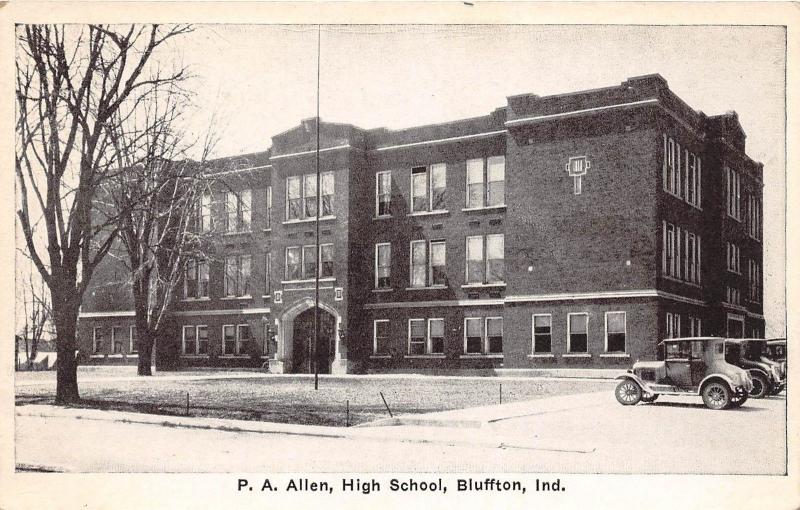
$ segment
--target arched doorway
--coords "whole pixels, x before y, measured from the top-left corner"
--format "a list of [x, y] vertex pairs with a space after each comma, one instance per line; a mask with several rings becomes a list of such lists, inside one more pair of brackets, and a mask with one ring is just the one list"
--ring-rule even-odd
[[[292, 373], [314, 373], [313, 359], [315, 332], [315, 308], [311, 307], [300, 313], [294, 318], [292, 328]], [[331, 313], [320, 307], [318, 316], [319, 324], [319, 335], [316, 349], [319, 374], [331, 374], [331, 365], [335, 351], [336, 331], [336, 319]]]

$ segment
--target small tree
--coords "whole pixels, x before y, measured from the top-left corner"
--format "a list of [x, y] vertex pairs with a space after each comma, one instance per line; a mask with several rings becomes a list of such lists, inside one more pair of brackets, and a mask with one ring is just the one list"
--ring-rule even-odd
[[50, 333], [52, 314], [47, 288], [42, 281], [35, 282], [33, 275], [29, 274], [27, 280], [23, 283], [18, 285], [18, 298], [22, 306], [21, 324], [15, 339], [15, 345], [22, 343], [24, 347], [27, 369], [32, 369], [39, 350], [39, 345], [46, 333]]
[[16, 138], [15, 169], [18, 194], [17, 215], [29, 255], [51, 293], [58, 357], [56, 403], [66, 403], [78, 401], [76, 345], [77, 318], [82, 299], [95, 269], [111, 248], [119, 230], [118, 218], [99, 193], [101, 186], [119, 170], [111, 138], [114, 128], [129, 120], [139, 102], [151, 96], [162, 85], [181, 82], [186, 76], [183, 68], [167, 71], [155, 64], [154, 54], [172, 38], [191, 31], [189, 26], [134, 25], [127, 27], [66, 25], [20, 25], [17, 29], [16, 80]]

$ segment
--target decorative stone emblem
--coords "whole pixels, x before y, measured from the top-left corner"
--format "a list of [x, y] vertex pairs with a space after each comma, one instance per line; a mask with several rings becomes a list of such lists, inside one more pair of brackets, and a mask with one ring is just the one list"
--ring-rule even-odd
[[334, 290], [334, 300], [337, 301], [342, 301], [343, 299], [343, 288], [341, 287], [336, 287]]
[[273, 302], [277, 304], [283, 303], [282, 302], [282, 291], [275, 291], [274, 294], [274, 298]]
[[589, 159], [585, 156], [580, 156], [576, 157], [570, 157], [566, 166], [566, 170], [569, 176], [573, 177], [573, 182], [574, 184], [573, 191], [575, 195], [581, 194], [582, 188], [582, 176], [586, 175], [588, 170], [591, 166]]

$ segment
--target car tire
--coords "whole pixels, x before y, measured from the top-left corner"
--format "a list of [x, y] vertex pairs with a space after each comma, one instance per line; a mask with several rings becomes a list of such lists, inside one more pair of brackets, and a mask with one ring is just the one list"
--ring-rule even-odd
[[763, 398], [769, 394], [770, 390], [770, 385], [768, 380], [763, 374], [756, 372], [751, 373], [753, 384], [753, 388], [749, 393], [750, 398], [759, 399]]
[[641, 401], [644, 403], [652, 403], [656, 401], [660, 395], [656, 394], [652, 394], [646, 395], [642, 394]]
[[623, 405], [636, 405], [642, 398], [642, 389], [636, 382], [630, 379], [626, 379], [619, 383], [615, 390], [615, 396], [619, 403]]
[[740, 396], [733, 395], [730, 399], [729, 408], [733, 409], [741, 407], [748, 399], [750, 397], [746, 394]]
[[727, 385], [718, 381], [712, 381], [705, 385], [702, 390], [702, 396], [704, 403], [709, 409], [716, 410], [722, 410], [729, 406], [731, 399], [731, 392]]

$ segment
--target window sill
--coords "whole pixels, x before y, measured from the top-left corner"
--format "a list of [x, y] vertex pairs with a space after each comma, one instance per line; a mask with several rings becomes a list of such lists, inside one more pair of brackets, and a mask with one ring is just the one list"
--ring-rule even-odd
[[569, 358], [588, 358], [592, 357], [592, 355], [588, 353], [566, 353], [561, 355], [562, 357]]
[[228, 296], [220, 298], [220, 300], [225, 301], [247, 300], [251, 300], [254, 298], [250, 295], [246, 295], [244, 296]]
[[389, 288], [382, 288], [378, 289], [372, 289], [371, 292], [376, 293], [382, 293], [391, 292], [395, 289]]
[[404, 355], [405, 360], [406, 359], [444, 359], [446, 355], [442, 354], [421, 354], [417, 355]]
[[252, 234], [252, 230], [242, 230], [238, 231], [227, 231], [222, 233], [222, 236], [232, 236], [243, 235]]
[[535, 354], [528, 354], [527, 357], [531, 359], [536, 358], [555, 358], [555, 355], [551, 353], [539, 353]]
[[264, 228], [263, 230], [262, 228], [262, 232], [266, 233], [270, 233], [272, 232], [272, 228]]
[[624, 359], [630, 358], [630, 355], [626, 353], [603, 353], [599, 355], [599, 357], [604, 358], [626, 358]]
[[131, 353], [126, 355], [127, 358], [137, 358], [139, 357], [138, 353]]
[[433, 286], [417, 287], [408, 287], [404, 289], [408, 291], [427, 290], [440, 290], [449, 288], [445, 285], [431, 285]]
[[506, 210], [507, 206], [505, 203], [500, 205], [489, 206], [475, 207], [466, 207], [461, 209], [462, 212], [479, 212], [483, 211], [488, 212], [496, 211], [498, 212]]
[[502, 288], [506, 287], [507, 283], [483, 283], [477, 284], [471, 283], [462, 285], [461, 284], [461, 288], [466, 289], [473, 289], [494, 288]]
[[220, 355], [219, 358], [224, 359], [246, 359], [251, 357], [249, 355], [245, 355], [239, 354], [238, 355], [232, 354], [223, 354], [225, 355]]
[[451, 213], [447, 210], [437, 210], [433, 211], [420, 211], [408, 213], [407, 216], [412, 217], [423, 217], [428, 216], [447, 215]]
[[459, 355], [459, 359], [501, 359], [505, 356], [501, 353], [467, 353], [469, 354], [463, 354]]
[[[309, 279], [289, 280], [282, 280], [281, 283], [282, 285], [293, 284], [300, 284], [313, 283], [317, 281], [314, 277]], [[318, 279], [321, 282], [335, 282], [337, 278], [333, 277], [322, 277]]]
[[389, 219], [393, 218], [393, 215], [376, 215], [378, 216], [373, 216], [372, 220], [382, 220]]
[[104, 354], [91, 354], [90, 357], [92, 359], [97, 359], [104, 358], [107, 356]]
[[286, 220], [281, 223], [284, 225], [305, 224], [309, 223], [313, 223], [318, 220], [322, 222], [322, 221], [326, 221], [335, 220], [337, 216], [330, 215], [332, 216], [323, 216], [318, 218], [316, 217], [301, 219], [296, 219]]
[[268, 360], [275, 360], [277, 359], [273, 356], [275, 355], [262, 355], [258, 358]]
[[200, 359], [209, 358], [209, 355], [205, 354], [181, 354], [180, 356], [183, 358], [189, 358]]
[[122, 353], [118, 353], [116, 354], [112, 354], [108, 355], [108, 358], [121, 359], [123, 358], [123, 354]]
[[261, 295], [262, 299], [267, 300], [271, 300], [271, 294], [266, 294], [268, 295]]
[[185, 302], [201, 302], [210, 301], [210, 297], [197, 297], [195, 298], [184, 298], [180, 301]]
[[371, 359], [391, 359], [392, 356], [387, 354], [373, 354], [368, 357]]

